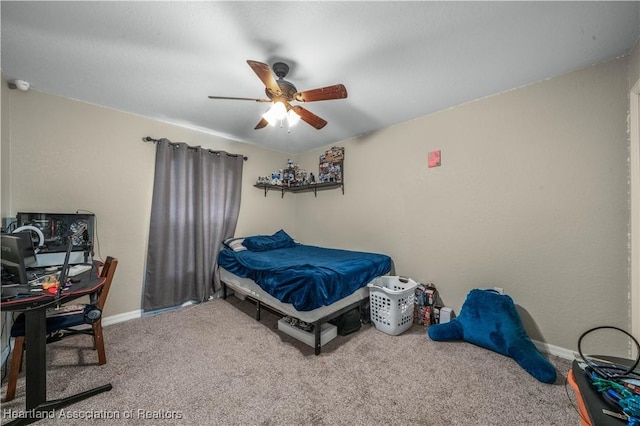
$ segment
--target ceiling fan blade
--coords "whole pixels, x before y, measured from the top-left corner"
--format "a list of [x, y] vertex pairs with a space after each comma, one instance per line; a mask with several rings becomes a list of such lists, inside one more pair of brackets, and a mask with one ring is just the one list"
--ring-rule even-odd
[[255, 127], [254, 129], [256, 130], [259, 129], [266, 127], [269, 123], [268, 122], [266, 119], [262, 118]]
[[268, 64], [250, 60], [246, 60], [249, 65], [271, 93], [277, 96], [281, 95], [281, 91], [272, 73], [270, 68]]
[[294, 94], [294, 98], [296, 101], [307, 102], [347, 98], [347, 91], [345, 86], [341, 84], [336, 84], [338, 85], [329, 86], [321, 88], [300, 92]]
[[296, 105], [291, 108], [299, 115], [301, 119], [310, 125], [319, 130], [326, 126], [327, 122], [323, 119], [312, 113], [306, 109], [300, 106]]
[[267, 99], [250, 98], [238, 97], [234, 97], [214, 96], [208, 96], [208, 98], [213, 99], [234, 100], [246, 100], [258, 102], [271, 102], [271, 100]]

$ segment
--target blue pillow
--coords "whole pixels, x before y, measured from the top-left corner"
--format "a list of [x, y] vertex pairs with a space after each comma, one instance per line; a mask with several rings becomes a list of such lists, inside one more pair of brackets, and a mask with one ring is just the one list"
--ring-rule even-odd
[[507, 295], [502, 295], [493, 291], [474, 289], [468, 294], [458, 317], [447, 323], [431, 325], [428, 329], [428, 334], [431, 339], [436, 341], [463, 340], [512, 358], [524, 369], [535, 378], [544, 383], [554, 383], [556, 379], [556, 371], [554, 367], [537, 349], [524, 330], [513, 300]]
[[296, 245], [295, 241], [283, 230], [280, 230], [271, 236], [263, 235], [254, 236], [245, 238], [242, 244], [249, 250], [255, 252], [272, 250], [276, 249], [292, 247]]

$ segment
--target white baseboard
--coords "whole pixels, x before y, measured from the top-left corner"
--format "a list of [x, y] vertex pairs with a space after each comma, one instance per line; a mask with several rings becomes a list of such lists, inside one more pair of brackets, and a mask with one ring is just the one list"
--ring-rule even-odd
[[115, 315], [104, 317], [102, 320], [102, 325], [106, 327], [107, 326], [115, 324], [133, 319], [140, 318], [142, 315], [142, 310], [137, 310]]
[[539, 350], [544, 353], [551, 355], [557, 356], [564, 359], [571, 360], [575, 360], [575, 351], [568, 350], [568, 349], [548, 344], [543, 342], [537, 341], [532, 339], [532, 341], [537, 348]]

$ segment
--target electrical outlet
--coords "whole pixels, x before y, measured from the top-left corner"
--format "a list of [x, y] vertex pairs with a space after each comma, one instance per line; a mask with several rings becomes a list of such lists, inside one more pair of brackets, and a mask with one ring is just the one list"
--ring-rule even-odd
[[492, 288], [500, 294], [504, 294], [504, 289], [500, 287], [494, 287]]

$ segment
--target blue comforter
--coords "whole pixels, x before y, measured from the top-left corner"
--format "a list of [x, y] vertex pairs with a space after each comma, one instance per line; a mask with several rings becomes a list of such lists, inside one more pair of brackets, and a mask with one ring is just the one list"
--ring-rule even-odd
[[331, 304], [351, 294], [371, 281], [375, 277], [388, 273], [391, 269], [391, 258], [387, 255], [318, 247], [299, 244], [292, 247], [256, 252], [250, 250], [238, 251], [224, 249], [219, 253], [218, 264], [226, 270], [244, 278], [252, 279], [264, 290], [284, 303], [290, 303], [299, 311], [307, 311]]

